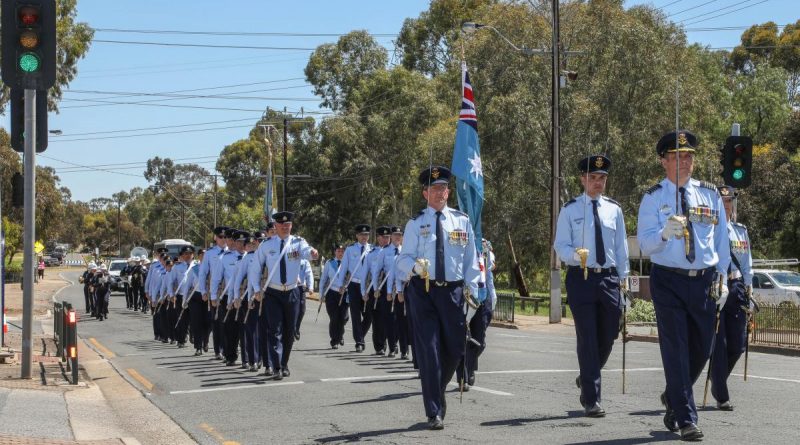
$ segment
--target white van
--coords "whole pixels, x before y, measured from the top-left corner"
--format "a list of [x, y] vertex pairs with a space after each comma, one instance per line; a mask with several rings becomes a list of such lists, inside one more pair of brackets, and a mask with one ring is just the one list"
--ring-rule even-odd
[[800, 306], [800, 273], [793, 271], [770, 269], [753, 269], [753, 298], [758, 302], [762, 302], [772, 304], [778, 304], [785, 301], [789, 301]]

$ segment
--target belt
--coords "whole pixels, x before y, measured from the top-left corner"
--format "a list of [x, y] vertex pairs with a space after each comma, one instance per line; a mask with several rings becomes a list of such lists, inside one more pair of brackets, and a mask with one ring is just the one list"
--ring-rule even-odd
[[716, 267], [709, 267], [705, 269], [685, 269], [663, 266], [658, 264], [654, 264], [655, 267], [668, 271], [682, 275], [690, 277], [701, 277], [709, 273], [713, 273]]
[[350, 282], [360, 284], [362, 283], [362, 280], [356, 278], [352, 278], [351, 280], [350, 278]]
[[728, 274], [728, 280], [734, 280], [743, 278], [741, 272], [737, 270], [738, 271], [732, 271], [732, 272]]
[[[461, 286], [465, 283], [463, 280], [451, 281], [442, 281], [428, 280], [430, 285], [436, 287], [454, 287]], [[424, 280], [418, 277], [413, 277], [413, 279], [421, 281], [424, 283]]]
[[269, 283], [268, 288], [280, 291], [289, 291], [295, 289], [297, 286], [297, 284], [291, 284], [287, 285], [279, 284], [275, 284]]
[[[604, 273], [617, 274], [617, 271], [616, 267], [605, 268], [597, 267], [587, 267], [587, 270], [590, 272], [599, 274]], [[583, 270], [583, 268], [579, 266], [568, 266], [569, 269], [572, 269]]]

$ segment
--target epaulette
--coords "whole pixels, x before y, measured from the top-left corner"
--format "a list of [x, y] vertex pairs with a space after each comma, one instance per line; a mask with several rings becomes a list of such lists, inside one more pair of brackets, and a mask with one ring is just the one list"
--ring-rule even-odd
[[659, 183], [654, 185], [645, 191], [645, 194], [651, 194], [658, 190], [662, 188], [662, 185]]
[[416, 220], [416, 219], [424, 214], [425, 210], [423, 209], [422, 209], [416, 215], [412, 217], [412, 220]]
[[612, 203], [616, 205], [621, 208], [621, 205], [616, 201], [615, 200], [605, 196], [602, 196], [603, 199]]
[[453, 213], [457, 215], [462, 216], [469, 218], [469, 215], [459, 210], [453, 209], [451, 209]]
[[743, 224], [738, 222], [734, 222], [733, 225], [736, 226], [741, 227], [745, 229], [747, 229], [747, 227]]
[[565, 208], [570, 205], [576, 202], [577, 202], [577, 200], [576, 198], [572, 198], [563, 205], [564, 209]]
[[717, 187], [713, 184], [709, 182], [705, 181], [700, 181], [699, 184], [700, 187], [703, 187], [715, 191], [713, 192], [717, 192]]
[[306, 241], [300, 236], [296, 236], [295, 234], [294, 239], [295, 242], [300, 241]]

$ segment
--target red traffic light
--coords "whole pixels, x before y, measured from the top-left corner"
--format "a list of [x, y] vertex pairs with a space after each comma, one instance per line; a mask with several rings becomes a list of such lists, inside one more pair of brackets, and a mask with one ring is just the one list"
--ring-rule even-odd
[[24, 6], [18, 9], [18, 17], [22, 25], [30, 27], [36, 25], [39, 21], [39, 8], [32, 6]]
[[745, 149], [743, 145], [741, 144], [736, 144], [734, 147], [735, 154], [738, 156], [741, 156]]

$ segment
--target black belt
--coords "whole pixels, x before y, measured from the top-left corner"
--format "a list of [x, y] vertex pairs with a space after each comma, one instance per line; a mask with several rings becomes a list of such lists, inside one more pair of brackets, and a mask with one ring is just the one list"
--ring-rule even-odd
[[655, 267], [668, 271], [682, 275], [690, 277], [703, 277], [705, 274], [712, 273], [715, 269], [714, 265], [705, 269], [684, 269], [665, 266], [654, 264], [654, 268]]
[[[605, 268], [595, 267], [587, 267], [588, 271], [593, 273], [602, 274], [607, 274], [609, 273], [615, 275], [618, 273], [616, 267]], [[568, 269], [572, 269], [582, 271], [583, 268], [579, 266], [568, 266]]]
[[[428, 280], [430, 285], [434, 287], [454, 287], [461, 286], [465, 283], [463, 280], [451, 281], [442, 281]], [[420, 281], [424, 284], [424, 280], [421, 278], [416, 276], [411, 279], [414, 279]]]

